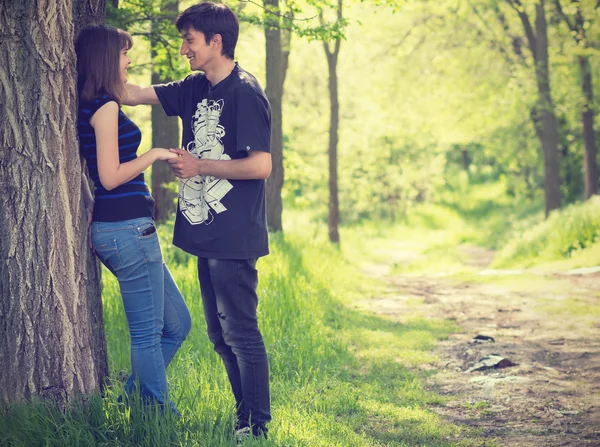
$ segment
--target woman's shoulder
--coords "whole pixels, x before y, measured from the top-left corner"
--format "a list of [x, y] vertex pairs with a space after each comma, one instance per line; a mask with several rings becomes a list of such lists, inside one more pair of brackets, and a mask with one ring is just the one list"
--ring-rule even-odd
[[102, 94], [90, 100], [87, 100], [80, 98], [79, 105], [79, 109], [81, 113], [87, 114], [91, 117], [97, 110], [106, 104], [110, 102], [115, 102], [118, 106], [119, 104], [116, 98], [114, 98], [106, 94]]

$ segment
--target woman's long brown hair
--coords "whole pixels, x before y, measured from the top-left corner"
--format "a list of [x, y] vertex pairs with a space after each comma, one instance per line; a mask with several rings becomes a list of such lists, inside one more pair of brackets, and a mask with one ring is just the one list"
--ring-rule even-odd
[[123, 30], [108, 26], [100, 25], [90, 25], [85, 27], [80, 31], [76, 40], [75, 48], [77, 56], [78, 86], [80, 99], [90, 101], [103, 94], [107, 95], [117, 100], [120, 105], [124, 92], [124, 86], [120, 74], [120, 54], [123, 49], [130, 49], [133, 44], [131, 36]]

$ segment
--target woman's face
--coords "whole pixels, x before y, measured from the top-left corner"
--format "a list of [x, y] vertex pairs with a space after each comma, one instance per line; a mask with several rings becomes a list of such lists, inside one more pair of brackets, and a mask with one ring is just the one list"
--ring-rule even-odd
[[125, 48], [121, 50], [120, 55], [120, 73], [121, 79], [124, 84], [127, 82], [127, 68], [131, 61], [128, 56], [127, 53], [128, 50]]

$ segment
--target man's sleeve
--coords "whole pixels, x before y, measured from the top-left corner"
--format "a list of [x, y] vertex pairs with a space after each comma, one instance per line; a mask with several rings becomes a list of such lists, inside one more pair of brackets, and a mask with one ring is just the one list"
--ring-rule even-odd
[[189, 89], [190, 75], [184, 79], [164, 84], [154, 85], [155, 92], [165, 112], [169, 116], [179, 116], [183, 118], [184, 106], [184, 98], [187, 96], [186, 93]]
[[271, 127], [271, 115], [270, 106], [266, 97], [253, 89], [243, 89], [239, 94], [237, 101], [237, 109], [236, 113], [237, 123], [237, 151], [245, 151], [254, 150], [271, 153], [270, 143]]

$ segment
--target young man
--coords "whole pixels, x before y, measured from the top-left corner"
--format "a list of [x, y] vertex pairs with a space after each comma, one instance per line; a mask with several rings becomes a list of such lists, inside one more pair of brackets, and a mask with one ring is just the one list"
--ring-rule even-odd
[[238, 424], [236, 435], [266, 436], [266, 423], [271, 420], [267, 355], [257, 320], [257, 259], [269, 253], [265, 206], [265, 180], [271, 173], [270, 136], [270, 105], [256, 78], [233, 61], [239, 27], [236, 15], [224, 4], [202, 3], [188, 8], [177, 18], [176, 25], [182, 36], [181, 54], [189, 59], [191, 70], [201, 70], [205, 74], [193, 74], [180, 81], [144, 88], [128, 85], [127, 105], [161, 104], [167, 114], [180, 116], [183, 124], [183, 149], [171, 149], [180, 156], [169, 163], [179, 180], [179, 200], [174, 233], [174, 245], [198, 257], [198, 272], [209, 338], [224, 362], [237, 405]]

